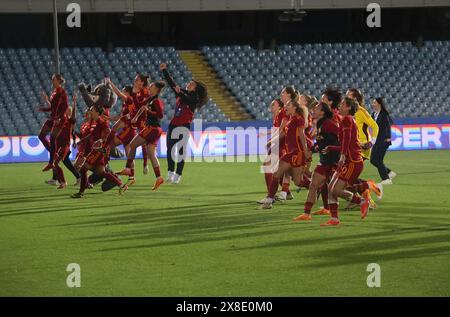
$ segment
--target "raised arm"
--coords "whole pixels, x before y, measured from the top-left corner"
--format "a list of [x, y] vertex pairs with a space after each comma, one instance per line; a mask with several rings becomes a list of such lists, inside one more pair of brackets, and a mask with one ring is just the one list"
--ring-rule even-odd
[[106, 83], [110, 85], [115, 94], [124, 101], [126, 101], [127, 97], [127, 96], [118, 89], [116, 85], [112, 82], [110, 78], [105, 78]]
[[169, 86], [174, 92], [176, 94], [177, 94], [176, 87], [178, 86], [169, 73], [167, 68], [167, 64], [165, 63], [161, 63], [160, 65], [160, 69], [162, 72], [165, 79]]

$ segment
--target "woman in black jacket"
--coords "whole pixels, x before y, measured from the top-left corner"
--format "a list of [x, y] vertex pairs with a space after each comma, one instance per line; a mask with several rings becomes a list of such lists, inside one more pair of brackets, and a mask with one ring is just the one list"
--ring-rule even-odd
[[375, 98], [372, 103], [372, 106], [374, 111], [372, 115], [377, 124], [379, 128], [379, 132], [375, 143], [372, 149], [371, 154], [370, 161], [378, 170], [380, 176], [382, 180], [380, 184], [387, 185], [392, 184], [392, 180], [397, 174], [384, 165], [384, 157], [388, 148], [391, 144], [391, 124], [393, 123], [388, 111], [387, 111], [385, 103], [383, 98]]
[[[160, 68], [167, 83], [174, 92], [176, 96], [176, 102], [174, 116], [171, 121], [167, 133], [167, 140], [168, 182], [176, 184], [180, 182], [184, 166], [185, 149], [189, 138], [189, 132], [191, 123], [194, 118], [195, 111], [203, 106], [208, 100], [207, 87], [202, 83], [193, 79], [187, 84], [186, 89], [180, 88], [173, 79], [168, 71], [166, 63], [161, 63]], [[178, 156], [177, 166], [175, 171], [175, 161], [173, 156]], [[177, 153], [173, 149], [178, 142]]]

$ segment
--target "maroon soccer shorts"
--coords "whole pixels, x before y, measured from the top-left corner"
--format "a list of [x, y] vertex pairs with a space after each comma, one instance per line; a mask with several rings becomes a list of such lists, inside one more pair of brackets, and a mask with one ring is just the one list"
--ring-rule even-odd
[[299, 151], [299, 152], [286, 153], [282, 155], [283, 156], [279, 159], [285, 162], [290, 164], [291, 166], [295, 168], [298, 167], [306, 166], [306, 160], [305, 156], [303, 152]]
[[131, 142], [136, 135], [136, 130], [130, 127], [125, 127], [127, 128], [122, 129], [122, 131], [117, 135], [120, 140], [124, 146], [126, 146], [131, 143]]
[[364, 167], [364, 163], [365, 162], [362, 161], [358, 162], [345, 162], [343, 166], [338, 170], [339, 175], [339, 179], [346, 181], [348, 185], [352, 185], [358, 180], [359, 176], [362, 172]]
[[86, 158], [86, 163], [92, 166], [93, 167], [98, 166], [105, 165], [105, 157], [103, 153], [101, 152], [96, 150], [92, 150], [88, 155]]
[[146, 126], [143, 130], [140, 131], [139, 135], [146, 140], [147, 144], [155, 145], [155, 147], [158, 143], [158, 141], [162, 133], [162, 129], [159, 127]]
[[334, 164], [321, 164], [319, 163], [316, 167], [314, 171], [314, 172], [324, 176], [328, 179], [330, 179], [336, 170], [336, 165]]

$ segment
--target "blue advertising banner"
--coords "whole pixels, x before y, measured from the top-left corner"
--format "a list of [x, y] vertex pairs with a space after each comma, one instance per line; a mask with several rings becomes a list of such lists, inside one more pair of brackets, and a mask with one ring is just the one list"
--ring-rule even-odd
[[[212, 157], [231, 157], [245, 155], [255, 155], [264, 157], [266, 153], [266, 147], [271, 123], [267, 121], [255, 121], [228, 123], [202, 124], [201, 120], [195, 120], [192, 129], [187, 149], [187, 158], [196, 161], [203, 158]], [[392, 126], [392, 145], [388, 150], [415, 150], [450, 149], [450, 118], [435, 118], [427, 119], [422, 118], [418, 119], [406, 119], [403, 125], [401, 120], [396, 120], [396, 124]], [[0, 163], [27, 162], [40, 162], [47, 161], [49, 157], [48, 153], [40, 142], [37, 136], [1, 136], [0, 141]], [[166, 133], [162, 134], [157, 151], [159, 157], [166, 158]], [[71, 159], [75, 158], [77, 151], [72, 148]], [[142, 157], [141, 147], [137, 152], [137, 159]]]

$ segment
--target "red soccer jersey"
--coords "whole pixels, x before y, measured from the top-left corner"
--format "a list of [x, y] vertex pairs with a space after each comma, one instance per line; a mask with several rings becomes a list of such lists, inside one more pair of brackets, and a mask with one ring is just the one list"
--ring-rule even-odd
[[180, 97], [176, 97], [176, 104], [174, 116], [170, 123], [171, 125], [176, 126], [182, 126], [187, 125], [191, 123], [194, 117], [194, 113], [189, 106], [189, 105], [185, 104]]
[[361, 150], [358, 140], [358, 132], [356, 123], [353, 116], [348, 115], [342, 117], [339, 129], [339, 141], [341, 145], [340, 153], [346, 155], [346, 162], [358, 162], [362, 161]]
[[82, 123], [80, 127], [80, 137], [81, 139], [87, 136], [91, 131], [91, 121], [86, 121]]
[[129, 96], [127, 98], [122, 104], [121, 116], [124, 116], [130, 114], [130, 119], [134, 119], [133, 118], [137, 111], [133, 101], [133, 97]]
[[93, 125], [93, 128], [91, 132], [91, 141], [94, 142], [100, 139], [103, 139], [109, 132], [109, 126], [107, 122], [100, 117]]
[[68, 107], [68, 97], [64, 88], [60, 87], [56, 88], [56, 90], [55, 88], [50, 97], [51, 113], [51, 118], [54, 119], [63, 119], [65, 115], [66, 111]]
[[274, 114], [273, 119], [273, 127], [278, 128], [281, 126], [282, 120], [286, 118], [287, 119], [288, 117], [286, 113], [286, 111], [284, 107], [282, 107], [278, 113]]
[[[140, 92], [134, 93], [133, 92], [132, 96], [136, 112], [143, 106], [146, 106], [148, 103], [150, 98], [150, 94], [148, 88], [144, 88], [139, 91]], [[145, 112], [140, 115], [140, 116], [137, 121], [136, 126], [140, 128], [142, 127], [146, 120], [146, 116]]]
[[296, 153], [304, 150], [300, 142], [299, 136], [300, 130], [305, 128], [304, 118], [297, 114], [292, 116], [291, 116], [285, 127], [285, 144], [287, 153]]
[[148, 106], [147, 117], [146, 122], [147, 126], [159, 126], [159, 120], [163, 119], [164, 113], [164, 104], [162, 100], [158, 98], [156, 98], [150, 102]]
[[84, 121], [80, 127], [80, 132], [78, 136], [82, 141], [79, 143], [78, 147], [78, 151], [81, 152], [89, 153], [91, 149], [92, 143], [91, 137], [87, 136], [90, 135], [93, 130], [95, 126], [93, 121]]

